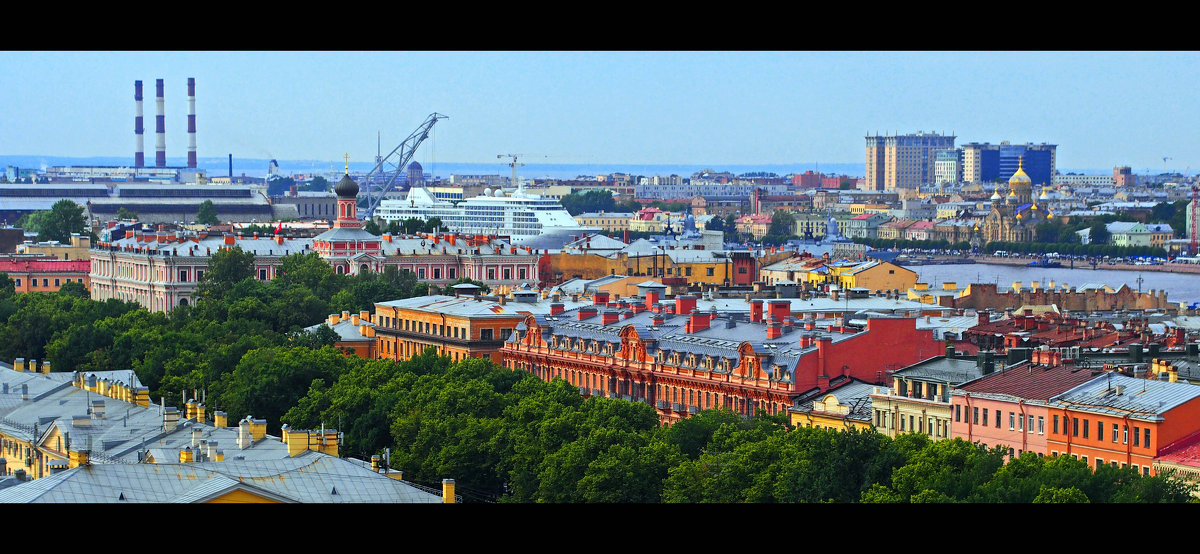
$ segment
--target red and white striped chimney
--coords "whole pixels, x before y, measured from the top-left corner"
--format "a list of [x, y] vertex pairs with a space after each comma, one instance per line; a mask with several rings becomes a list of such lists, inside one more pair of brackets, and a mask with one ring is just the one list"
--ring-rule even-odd
[[135, 157], [134, 164], [135, 168], [141, 168], [145, 167], [144, 152], [143, 102], [142, 84], [142, 80], [135, 80], [135, 104], [136, 108], [135, 117]]
[[165, 146], [164, 101], [164, 83], [163, 79], [156, 79], [156, 103], [157, 107], [156, 124], [156, 167], [162, 168], [166, 166]]
[[189, 107], [188, 120], [188, 139], [187, 168], [197, 168], [196, 147], [195, 108], [195, 78], [188, 78], [188, 103]]

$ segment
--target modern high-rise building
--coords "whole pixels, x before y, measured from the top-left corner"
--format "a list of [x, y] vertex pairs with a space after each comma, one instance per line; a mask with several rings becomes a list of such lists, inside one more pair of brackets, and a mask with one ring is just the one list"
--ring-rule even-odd
[[954, 136], [935, 133], [918, 132], [914, 134], [904, 135], [866, 136], [866, 181], [868, 190], [877, 190], [914, 189], [934, 181], [935, 153], [940, 150], [950, 150], [954, 148]]
[[962, 150], [958, 149], [940, 150], [935, 153], [935, 168], [934, 172], [935, 176], [934, 182], [938, 184], [954, 184], [962, 181]]
[[983, 183], [1006, 182], [1023, 163], [1023, 170], [1035, 184], [1051, 184], [1056, 170], [1056, 145], [1048, 144], [1012, 144], [1004, 140], [1001, 144], [979, 143], [970, 143], [962, 145], [962, 180], [967, 183]]

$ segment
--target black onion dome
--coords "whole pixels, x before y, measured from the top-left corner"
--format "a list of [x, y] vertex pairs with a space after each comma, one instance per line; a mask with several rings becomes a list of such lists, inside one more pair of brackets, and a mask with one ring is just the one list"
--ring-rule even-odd
[[340, 198], [355, 198], [360, 190], [356, 182], [347, 174], [335, 185], [334, 190], [335, 194]]

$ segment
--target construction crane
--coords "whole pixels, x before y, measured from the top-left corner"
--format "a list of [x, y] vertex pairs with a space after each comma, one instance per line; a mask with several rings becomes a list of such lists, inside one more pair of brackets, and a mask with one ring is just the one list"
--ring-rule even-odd
[[1191, 187], [1192, 199], [1190, 206], [1192, 212], [1188, 216], [1191, 225], [1189, 251], [1192, 256], [1196, 256], [1200, 251], [1200, 220], [1200, 184], [1196, 184]]
[[497, 155], [498, 159], [507, 157], [512, 159], [507, 165], [510, 165], [512, 171], [511, 184], [517, 186], [520, 191], [521, 187], [517, 178], [517, 168], [526, 165], [523, 163], [519, 163], [517, 158], [522, 157], [527, 158], [531, 156], [548, 158], [548, 155], [544, 156], [531, 154], [501, 154]]
[[[429, 115], [421, 125], [385, 157], [380, 158], [377, 154], [375, 167], [362, 178], [363, 189], [367, 191], [368, 207], [362, 212], [364, 219], [371, 219], [379, 203], [394, 186], [398, 177], [404, 173], [416, 150], [428, 136], [431, 129], [438, 120], [449, 117], [435, 112]], [[391, 173], [376, 194], [372, 194], [371, 180]]]

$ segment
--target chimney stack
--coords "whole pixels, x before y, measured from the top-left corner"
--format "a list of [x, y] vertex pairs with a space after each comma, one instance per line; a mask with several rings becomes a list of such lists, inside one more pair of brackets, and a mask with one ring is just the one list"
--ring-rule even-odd
[[165, 142], [164, 87], [164, 83], [163, 79], [156, 79], [156, 104], [157, 108], [156, 123], [156, 167], [161, 168], [166, 167]]
[[188, 120], [188, 137], [187, 168], [197, 168], [196, 145], [195, 112], [195, 78], [188, 78], [188, 103], [189, 107]]
[[135, 168], [141, 168], [145, 167], [144, 152], [143, 102], [142, 80], [135, 80], [135, 104], [136, 108], [135, 117], [135, 157], [134, 164]]

